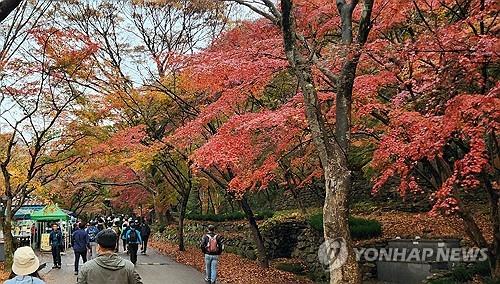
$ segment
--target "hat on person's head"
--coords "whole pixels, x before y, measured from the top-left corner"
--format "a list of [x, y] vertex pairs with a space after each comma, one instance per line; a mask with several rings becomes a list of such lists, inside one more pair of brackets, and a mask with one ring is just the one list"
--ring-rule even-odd
[[210, 225], [209, 224], [208, 229], [209, 232], [213, 232], [215, 230], [215, 226], [214, 225]]
[[40, 265], [38, 257], [35, 254], [32, 248], [25, 246], [26, 247], [21, 247], [17, 249], [14, 253], [13, 261], [12, 270], [16, 275], [23, 276], [29, 275], [37, 271]]
[[106, 229], [101, 231], [97, 234], [96, 239], [97, 243], [103, 248], [108, 249], [115, 249], [118, 236], [117, 235], [112, 229]]

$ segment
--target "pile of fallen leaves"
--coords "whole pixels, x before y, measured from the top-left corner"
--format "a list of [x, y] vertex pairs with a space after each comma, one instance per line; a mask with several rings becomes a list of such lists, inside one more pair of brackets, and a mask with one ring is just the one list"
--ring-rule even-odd
[[3, 283], [3, 281], [7, 280], [10, 274], [10, 273], [5, 270], [4, 268], [4, 264], [2, 261], [0, 264], [0, 282]]
[[[225, 284], [238, 284], [242, 283], [249, 284], [276, 284], [280, 283], [299, 284], [309, 284], [314, 282], [307, 279], [300, 279], [295, 275], [291, 273], [278, 270], [274, 268], [266, 269], [259, 266], [257, 262], [253, 261], [231, 253], [224, 253], [219, 260], [218, 273], [218, 279]], [[161, 252], [173, 258], [178, 262], [194, 267], [200, 271], [204, 270], [204, 257], [200, 250], [193, 247], [187, 247], [186, 251], [182, 252], [178, 251], [178, 247], [174, 244], [162, 241], [153, 241], [152, 246]]]
[[[398, 237], [405, 238], [413, 238], [417, 236], [424, 238], [458, 238], [462, 239], [468, 243], [470, 240], [465, 232], [463, 221], [456, 216], [450, 216], [432, 215], [428, 213], [413, 213], [397, 211], [389, 212], [375, 212], [357, 215], [368, 219], [374, 219], [380, 222], [382, 226], [382, 239], [390, 239]], [[487, 214], [475, 213], [474, 218], [488, 241], [492, 240], [491, 223]]]

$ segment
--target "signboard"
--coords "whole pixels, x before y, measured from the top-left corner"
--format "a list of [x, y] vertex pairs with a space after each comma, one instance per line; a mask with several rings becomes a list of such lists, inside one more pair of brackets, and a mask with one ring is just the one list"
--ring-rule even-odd
[[51, 251], [50, 241], [49, 240], [50, 235], [49, 233], [45, 233], [41, 235], [41, 240], [40, 249], [43, 251]]

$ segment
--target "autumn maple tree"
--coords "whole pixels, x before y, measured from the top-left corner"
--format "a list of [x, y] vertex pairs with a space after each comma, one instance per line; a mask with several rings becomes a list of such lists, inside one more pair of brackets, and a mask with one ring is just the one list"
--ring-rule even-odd
[[[347, 265], [331, 271], [332, 284], [347, 281], [355, 283], [360, 281], [350, 239], [348, 224], [348, 208], [347, 201], [350, 185], [350, 172], [348, 167], [346, 154], [348, 150], [351, 124], [350, 119], [351, 115], [352, 91], [356, 69], [361, 53], [361, 47], [365, 44], [370, 27], [370, 19], [373, 2], [365, 0], [360, 17], [358, 38], [353, 38], [353, 14], [358, 2], [347, 3], [339, 0], [337, 5], [325, 5], [318, 14], [316, 8], [324, 5], [319, 1], [281, 1], [279, 9], [272, 1], [234, 1], [246, 6], [266, 18], [245, 25], [260, 25], [260, 29], [268, 30], [271, 34], [262, 39], [257, 34], [253, 38], [261, 39], [259, 45], [255, 44], [241, 50], [238, 54], [238, 65], [228, 64], [235, 54], [232, 50], [226, 50], [227, 56], [221, 58], [226, 65], [239, 67], [248, 72], [235, 72], [228, 76], [223, 72], [232, 72], [231, 68], [222, 71], [222, 77], [218, 76], [215, 82], [203, 80], [209, 86], [208, 90], [220, 95], [197, 119], [186, 126], [188, 131], [193, 129], [197, 123], [207, 123], [221, 113], [231, 116], [238, 112], [241, 105], [249, 101], [249, 95], [260, 97], [264, 88], [275, 72], [289, 68], [295, 75], [301, 92], [308, 128], [323, 167], [327, 195], [324, 209], [325, 235], [326, 240], [342, 237], [346, 242], [351, 253]], [[336, 94], [335, 129], [327, 125], [327, 117], [322, 112], [321, 102], [328, 99], [329, 94], [320, 95], [316, 86], [319, 82], [315, 78], [320, 72], [326, 78]], [[316, 46], [320, 39], [328, 43], [327, 29], [335, 29], [340, 24], [341, 39], [330, 39], [331, 44], [335, 44], [340, 47], [329, 53], [330, 57], [339, 60], [344, 65], [336, 70], [327, 66], [328, 60], [317, 58], [324, 46]], [[268, 153], [261, 169], [266, 171], [256, 173], [265, 186], [267, 179], [272, 178], [268, 171], [277, 165], [273, 160], [281, 158]], [[252, 188], [251, 184], [243, 184], [237, 190], [244, 191]], [[284, 130], [289, 120], [276, 121]], [[246, 37], [251, 33], [237, 34], [237, 28], [233, 35]], [[203, 74], [211, 74], [205, 67]], [[244, 156], [245, 151], [240, 150], [238, 154]], [[246, 151], [260, 151], [254, 148]], [[238, 179], [231, 181], [237, 185]], [[232, 118], [226, 124], [236, 120]], [[253, 58], [245, 63], [246, 58]], [[305, 38], [313, 38], [310, 42]]]
[[[426, 192], [434, 205], [432, 213], [457, 214], [464, 222], [466, 233], [475, 246], [488, 248], [493, 277], [500, 275], [499, 255], [500, 231], [498, 184], [499, 169], [498, 160], [499, 95], [498, 76], [494, 70], [499, 58], [498, 49], [498, 4], [490, 1], [442, 1], [430, 4], [424, 1], [410, 4], [407, 8], [397, 12], [395, 17], [380, 19], [390, 25], [380, 28], [380, 33], [384, 36], [371, 44], [367, 49], [367, 64], [384, 71], [393, 82], [381, 80], [379, 86], [397, 86], [397, 90], [385, 92], [389, 102], [370, 105], [372, 110], [386, 115], [387, 128], [374, 154], [372, 166], [380, 171], [380, 176], [375, 179], [374, 192], [378, 191], [391, 178], [395, 176], [399, 179], [399, 192], [404, 195], [410, 192]], [[463, 193], [486, 194], [489, 205], [493, 242], [488, 242], [489, 237], [482, 232], [474, 217], [471, 204]]]
[[[51, 1], [26, 2], [15, 11], [0, 57], [2, 84], [0, 116], [9, 128], [1, 128], [0, 165], [7, 212], [0, 220], [7, 233], [13, 212], [33, 193], [54, 201], [60, 200], [77, 211], [85, 210], [85, 203], [111, 198], [113, 207], [123, 210], [138, 210], [129, 204], [151, 207], [161, 223], [171, 209], [178, 212], [177, 228], [178, 248], [184, 250], [184, 220], [194, 192], [202, 205], [200, 192], [214, 190], [245, 213], [261, 264], [267, 268], [269, 261], [261, 232], [249, 200], [254, 192], [277, 187], [294, 191], [320, 182], [325, 188], [323, 213], [325, 241], [343, 240], [348, 250], [347, 264], [329, 269], [330, 283], [361, 283], [361, 276], [353, 249], [348, 222], [352, 188], [353, 154], [359, 147], [370, 153], [371, 162], [364, 166], [365, 174], [373, 176], [374, 195], [395, 181], [402, 196], [413, 191], [433, 201], [432, 213], [457, 214], [464, 222], [468, 236], [478, 247], [488, 247], [492, 273], [500, 275], [499, 150], [498, 17], [499, 3], [483, 0], [397, 1], [317, 0], [137, 1], [65, 1], [45, 15]], [[493, 242], [478, 226], [466, 194], [485, 194], [489, 204]], [[245, 20], [232, 21], [230, 15], [234, 4], [256, 14]], [[20, 2], [3, 0], [0, 4], [0, 21]]]
[[[437, 207], [457, 208], [457, 197], [449, 196], [455, 186], [477, 186], [481, 183], [480, 175], [498, 175], [494, 166], [497, 137], [495, 131], [497, 90], [492, 67], [497, 60], [496, 18], [494, 2], [474, 1], [463, 3], [430, 3], [419, 1], [373, 3], [369, 1], [337, 1], [331, 4], [320, 1], [281, 1], [278, 6], [272, 1], [235, 1], [265, 18], [243, 23], [213, 43], [211, 47], [189, 59], [183, 71], [191, 76], [190, 87], [206, 92], [201, 113], [176, 132], [178, 144], [203, 145], [192, 155], [196, 165], [204, 169], [217, 168], [229, 169], [228, 180], [229, 189], [242, 195], [246, 190], [265, 188], [269, 181], [283, 178], [277, 164], [301, 137], [314, 141], [315, 153], [321, 161], [326, 189], [324, 221], [326, 239], [344, 238], [353, 257], [347, 223], [350, 185], [349, 146], [354, 141], [378, 146], [373, 165], [383, 173], [376, 182], [375, 190], [389, 178], [396, 174], [401, 177], [401, 192], [420, 187], [412, 177], [423, 159], [432, 160], [433, 171], [448, 177], [432, 180], [437, 190], [433, 196]], [[283, 107], [266, 106], [266, 88], [279, 72], [291, 72], [296, 78], [302, 100], [298, 99], [292, 90], [281, 98]], [[358, 283], [360, 279], [355, 260], [349, 257], [347, 265], [331, 271], [331, 283], [349, 282]], [[435, 162], [435, 155], [441, 156], [452, 138], [456, 148], [461, 148], [444, 168]], [[485, 182], [492, 199], [492, 220], [497, 219], [495, 183]], [[290, 116], [293, 106], [304, 109]], [[474, 116], [473, 123], [464, 124]], [[456, 136], [463, 126], [465, 132]], [[484, 244], [480, 237], [477, 244]], [[431, 21], [432, 16], [441, 19]]]
[[[12, 218], [24, 202], [35, 194], [43, 194], [45, 186], [57, 179], [60, 174], [65, 168], [80, 161], [71, 149], [84, 135], [78, 132], [66, 132], [63, 127], [70, 119], [71, 108], [75, 106], [83, 91], [75, 82], [85, 80], [92, 74], [92, 63], [87, 59], [98, 48], [90, 39], [72, 29], [56, 28], [39, 28], [39, 24], [43, 21], [49, 26], [51, 22], [43, 20], [41, 16], [48, 8], [48, 2], [41, 1], [32, 5], [24, 5], [12, 19], [10, 23], [11, 29], [2, 52], [2, 78], [0, 104], [1, 108], [0, 115], [2, 122], [2, 142], [0, 158], [2, 201], [5, 211], [0, 212], [0, 224], [3, 230], [7, 263], [9, 268], [13, 253]], [[31, 48], [20, 48], [21, 45], [26, 45]], [[33, 58], [44, 58], [41, 61]]]
[[[152, 206], [159, 221], [163, 221], [171, 207], [177, 207], [180, 213], [178, 225], [179, 249], [184, 250], [183, 223], [189, 197], [196, 179], [192, 174], [189, 158], [189, 149], [180, 150], [174, 147], [164, 139], [184, 121], [198, 112], [195, 104], [191, 104], [196, 98], [187, 94], [179, 85], [186, 77], [178, 76], [177, 72], [182, 63], [178, 60], [186, 54], [191, 53], [220, 32], [224, 25], [225, 5], [216, 2], [198, 1], [169, 1], [154, 3], [138, 1], [127, 1], [112, 3], [108, 1], [98, 1], [90, 4], [70, 1], [59, 10], [61, 17], [66, 18], [72, 27], [99, 43], [100, 49], [92, 56], [100, 70], [86, 83], [99, 92], [96, 96], [105, 107], [95, 107], [93, 116], [100, 117], [93, 126], [106, 132], [86, 153], [89, 160], [79, 176], [77, 185], [90, 184], [108, 187], [116, 205], [131, 206], [130, 192], [140, 192], [148, 197], [146, 203]], [[131, 22], [124, 21], [122, 14], [127, 15]], [[134, 64], [134, 68], [128, 67], [129, 60]], [[111, 125], [105, 126], [111, 120]], [[131, 37], [133, 41], [123, 35]]]

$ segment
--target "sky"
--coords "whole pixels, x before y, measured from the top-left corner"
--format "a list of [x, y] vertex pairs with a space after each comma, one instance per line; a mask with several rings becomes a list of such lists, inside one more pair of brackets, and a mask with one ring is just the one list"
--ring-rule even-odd
[[[149, 79], [150, 75], [148, 69], [154, 70], [155, 66], [154, 62], [150, 56], [136, 51], [135, 56], [125, 56], [123, 62], [123, 72], [133, 81], [136, 86], [142, 85], [145, 79]], [[124, 20], [117, 31], [119, 41], [124, 44], [129, 44], [133, 49], [141, 45], [141, 39], [137, 34], [131, 18], [132, 11], [128, 10], [121, 11], [120, 16]], [[20, 118], [22, 114], [21, 109], [17, 107], [12, 108], [13, 101], [8, 99], [0, 102], [0, 115], [7, 109], [11, 109], [0, 118], [0, 134], [13, 131], [6, 121], [14, 122]], [[255, 19], [259, 16], [247, 8], [239, 5], [233, 7], [230, 14], [230, 18], [234, 21], [249, 20]], [[1, 23], [0, 30], [0, 48], [6, 41], [6, 32], [13, 21], [11, 16]], [[25, 57], [27, 50], [34, 44], [28, 40], [20, 45], [20, 48], [14, 52]], [[206, 47], [210, 44], [209, 38], [205, 38], [199, 41], [194, 51], [195, 52]], [[5, 73], [0, 70], [0, 82], [1, 86], [8, 86], [12, 83], [8, 79], [5, 79]], [[100, 0], [86, 0], [90, 3], [96, 3], [101, 2]], [[144, 26], [151, 28], [152, 23], [150, 22]], [[43, 124], [43, 119], [39, 118], [39, 123]], [[62, 22], [61, 26], [66, 25]]]

